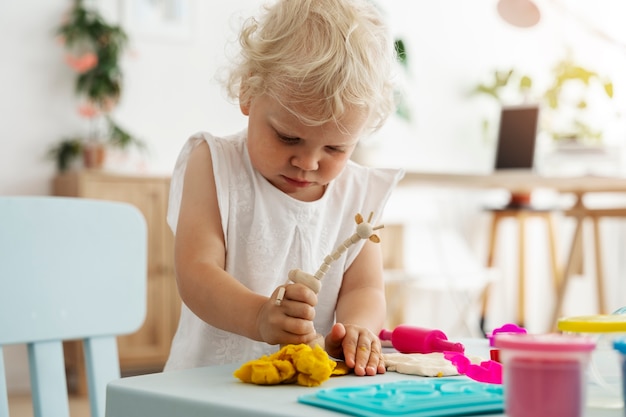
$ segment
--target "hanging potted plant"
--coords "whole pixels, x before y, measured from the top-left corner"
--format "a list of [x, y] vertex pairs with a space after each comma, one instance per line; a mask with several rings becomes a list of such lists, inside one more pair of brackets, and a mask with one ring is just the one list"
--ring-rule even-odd
[[49, 150], [49, 156], [56, 160], [57, 168], [61, 171], [68, 169], [72, 163], [82, 155], [85, 168], [98, 168], [103, 165], [107, 146], [118, 147], [123, 149], [133, 145], [141, 148], [145, 148], [145, 144], [116, 123], [111, 114], [119, 102], [121, 96], [123, 74], [119, 63], [121, 55], [127, 46], [128, 36], [120, 26], [110, 24], [96, 11], [85, 7], [82, 0], [75, 0], [66, 20], [58, 27], [56, 34], [66, 50], [65, 59], [68, 66], [76, 72], [75, 91], [79, 99], [78, 112], [90, 124], [86, 136], [65, 138]]

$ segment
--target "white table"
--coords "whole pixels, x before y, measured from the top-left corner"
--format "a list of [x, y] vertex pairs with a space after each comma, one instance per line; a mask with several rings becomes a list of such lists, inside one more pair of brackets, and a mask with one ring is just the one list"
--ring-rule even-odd
[[513, 194], [529, 193], [538, 189], [550, 189], [562, 194], [573, 194], [576, 199], [572, 207], [564, 211], [566, 215], [575, 218], [575, 228], [561, 277], [551, 321], [554, 331], [561, 312], [562, 305], [570, 277], [581, 260], [583, 223], [585, 219], [592, 219], [594, 223], [596, 267], [596, 278], [598, 294], [598, 304], [601, 313], [608, 313], [604, 296], [604, 285], [598, 223], [599, 219], [605, 217], [617, 217], [626, 218], [626, 207], [604, 209], [588, 207], [585, 203], [584, 196], [590, 193], [626, 193], [626, 177], [608, 177], [588, 175], [582, 176], [569, 176], [565, 177], [540, 175], [529, 170], [502, 170], [487, 174], [438, 173], [432, 172], [407, 172], [400, 184], [402, 186], [432, 186], [458, 188], [491, 189], [504, 189]]
[[399, 185], [422, 185], [427, 184], [439, 186], [474, 188], [502, 188], [514, 193], [530, 192], [536, 189], [544, 188], [556, 190], [561, 193], [572, 193], [578, 195], [593, 192], [626, 192], [626, 177], [606, 177], [589, 175], [581, 176], [543, 176], [528, 170], [500, 170], [489, 174], [471, 173], [417, 172], [407, 172]]
[[[393, 381], [422, 378], [392, 372], [372, 377], [359, 377], [352, 375], [331, 378], [319, 387], [311, 388], [293, 385], [262, 386], [242, 383], [231, 374], [240, 366], [235, 364], [123, 378], [110, 383], [107, 388], [106, 417], [204, 417], [208, 416], [231, 417], [259, 416], [288, 417], [336, 417], [344, 414], [313, 406], [298, 403], [297, 398], [302, 395], [309, 394], [321, 389], [385, 383]], [[467, 354], [485, 357], [488, 351], [487, 343], [485, 339], [477, 340], [459, 340], [465, 345]], [[586, 411], [585, 417], [624, 417], [623, 410], [607, 410], [595, 409]], [[505, 414], [489, 414], [490, 417], [503, 416]]]

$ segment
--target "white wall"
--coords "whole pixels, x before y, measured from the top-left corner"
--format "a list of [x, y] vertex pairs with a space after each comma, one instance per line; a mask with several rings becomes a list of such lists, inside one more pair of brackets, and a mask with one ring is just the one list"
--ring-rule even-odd
[[[410, 128], [410, 140], [403, 136], [393, 141], [394, 146], [384, 150], [384, 160], [422, 169], [484, 170], [490, 168], [493, 143], [485, 143], [481, 134], [480, 124], [486, 114], [495, 114], [498, 109], [495, 103], [484, 98], [469, 98], [469, 92], [495, 70], [515, 69], [533, 76], [536, 86], [543, 90], [546, 86], [550, 69], [571, 50], [578, 63], [609, 76], [615, 81], [615, 107], [624, 113], [626, 109], [626, 30], [619, 20], [626, 11], [626, 4], [620, 0], [596, 2], [586, 0], [564, 1], [571, 12], [565, 13], [558, 7], [559, 0], [536, 0], [542, 11], [542, 19], [536, 27], [525, 29], [513, 27], [498, 17], [496, 9], [497, 0], [463, 1], [455, 0], [437, 1], [389, 1], [381, 2], [388, 11], [394, 32], [406, 40], [413, 73], [406, 79], [415, 115], [415, 123]], [[619, 121], [608, 126], [607, 141], [623, 143], [626, 139], [626, 120], [623, 116]], [[591, 34], [585, 27], [599, 29], [613, 35], [620, 42], [619, 46], [612, 45]], [[582, 26], [576, 17], [580, 15], [588, 22]]]
[[[539, 82], [553, 63], [564, 55], [564, 47], [571, 46], [580, 63], [614, 78], [617, 107], [626, 110], [626, 30], [619, 20], [626, 11], [626, 4], [620, 0], [569, 0], [565, 3], [592, 26], [613, 35], [622, 45], [617, 48], [582, 29], [576, 19], [559, 11], [556, 0], [538, 0], [544, 16], [538, 27], [530, 29], [513, 28], [500, 20], [495, 11], [496, 0], [444, 0], [438, 1], [378, 0], [393, 26], [393, 33], [406, 39], [413, 73], [404, 79], [415, 117], [411, 127], [392, 122], [380, 140], [386, 146], [378, 152], [378, 163], [424, 169], [486, 169], [493, 143], [484, 144], [480, 131], [480, 121], [491, 108], [480, 100], [467, 98], [467, 92], [495, 69], [513, 67], [535, 74]], [[203, 129], [220, 134], [237, 130], [245, 123], [236, 106], [226, 101], [223, 91], [215, 79], [216, 72], [226, 64], [226, 51], [235, 39], [240, 18], [256, 10], [261, 1], [237, 0], [227, 2], [188, 0], [192, 6], [191, 36], [184, 40], [173, 40], [136, 34], [133, 26], [126, 27], [131, 35], [131, 46], [124, 58], [125, 86], [121, 104], [114, 114], [120, 122], [148, 143], [151, 153], [144, 169], [150, 172], [171, 172], [178, 150], [190, 133]], [[65, 136], [83, 133], [88, 127], [76, 114], [76, 98], [73, 94], [74, 75], [63, 63], [63, 48], [54, 40], [53, 32], [69, 4], [69, 0], [25, 0], [0, 4], [0, 52], [2, 56], [0, 67], [0, 130], [3, 136], [0, 145], [0, 194], [47, 194], [55, 166], [43, 157], [48, 148]], [[111, 19], [128, 24], [127, 0], [94, 0]], [[608, 140], [625, 141], [625, 119]]]
[[[228, 102], [214, 78], [216, 71], [225, 64], [226, 43], [234, 41], [239, 14], [247, 16], [259, 3], [251, 0], [235, 0], [228, 3], [192, 0], [191, 36], [184, 40], [145, 36], [131, 37], [129, 50], [123, 59], [125, 78], [122, 100], [114, 115], [120, 123], [148, 143], [150, 152], [146, 171], [169, 174], [182, 143], [193, 132], [203, 129], [226, 134], [242, 127], [245, 121], [236, 106]], [[49, 182], [55, 171], [54, 164], [45, 158], [46, 150], [63, 137], [85, 133], [88, 127], [76, 112], [77, 101], [73, 93], [75, 76], [63, 62], [63, 47], [56, 42], [53, 33], [71, 2], [67, 0], [28, 0], [21, 2], [1, 2], [0, 7], [0, 25], [3, 34], [0, 40], [0, 86], [4, 92], [0, 98], [0, 130], [3, 136], [0, 145], [0, 194], [49, 194]], [[126, 18], [124, 3], [113, 0], [100, 0], [100, 4], [107, 15], [123, 24]]]
[[[368, 147], [375, 149], [373, 163], [419, 169], [480, 171], [488, 169], [493, 143], [485, 143], [481, 137], [480, 120], [494, 109], [481, 101], [467, 98], [467, 92], [495, 69], [515, 67], [534, 74], [540, 83], [553, 63], [564, 56], [566, 46], [571, 46], [580, 63], [614, 79], [617, 106], [623, 113], [626, 108], [626, 27], [622, 21], [626, 13], [626, 4], [621, 0], [536, 0], [544, 13], [541, 23], [533, 29], [520, 29], [509, 26], [499, 19], [495, 11], [496, 0], [378, 0], [393, 25], [394, 34], [405, 38], [413, 73], [401, 79], [409, 92], [415, 118], [409, 127], [394, 118]], [[181, 146], [188, 136], [198, 130], [208, 130], [218, 134], [230, 133], [243, 127], [245, 122], [236, 105], [229, 103], [215, 79], [216, 72], [224, 65], [228, 45], [235, 40], [239, 20], [263, 2], [256, 0], [189, 0], [192, 7], [191, 36], [183, 40], [136, 35], [136, 27], [126, 27], [131, 36], [130, 51], [124, 56], [125, 84], [121, 105], [115, 113], [118, 121], [147, 142], [152, 153], [141, 168], [144, 172], [170, 173]], [[50, 181], [55, 172], [54, 164], [45, 158], [46, 150], [65, 136], [85, 132], [86, 125], [76, 114], [76, 99], [73, 93], [74, 74], [63, 63], [63, 48], [56, 43], [53, 34], [71, 0], [24, 0], [0, 2], [0, 161], [0, 194], [48, 194]], [[415, 219], [425, 213], [455, 212], [458, 216], [443, 223], [459, 230], [480, 257], [481, 253], [481, 198], [468, 195], [464, 205], [458, 203], [459, 193], [443, 198], [439, 192], [433, 202], [427, 194], [420, 194], [419, 204], [404, 217]], [[94, 0], [110, 18], [127, 24], [126, 6], [131, 0]], [[620, 45], [609, 44], [586, 30], [575, 17], [559, 10], [559, 3], [565, 4], [591, 26], [613, 35]], [[621, 122], [611, 126], [608, 142], [623, 143], [626, 139], [626, 121], [622, 118]], [[614, 259], [612, 273], [614, 278], [625, 267]], [[9, 383], [19, 384], [23, 370], [11, 374]], [[610, 242], [623, 242], [624, 230]], [[612, 303], [626, 303], [623, 299], [612, 299]]]

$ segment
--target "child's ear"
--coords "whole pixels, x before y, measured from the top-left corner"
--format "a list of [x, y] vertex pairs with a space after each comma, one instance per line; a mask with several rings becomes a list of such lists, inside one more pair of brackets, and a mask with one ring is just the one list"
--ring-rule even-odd
[[249, 101], [245, 102], [240, 101], [240, 107], [241, 111], [245, 116], [249, 116], [250, 104], [250, 102]]
[[239, 97], [240, 108], [242, 113], [246, 116], [249, 116], [251, 98], [249, 97], [246, 98], [248, 99], [242, 100], [242, 97], [246, 97], [247, 95], [245, 94], [248, 87], [245, 82], [242, 81], [240, 86]]

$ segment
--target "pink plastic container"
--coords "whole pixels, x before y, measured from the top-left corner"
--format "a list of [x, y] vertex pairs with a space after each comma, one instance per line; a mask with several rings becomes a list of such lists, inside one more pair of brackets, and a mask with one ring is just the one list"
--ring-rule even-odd
[[524, 334], [499, 334], [495, 336], [494, 345], [500, 349], [500, 357], [503, 367], [503, 377], [505, 397], [505, 410], [508, 417], [579, 417], [583, 415], [586, 391], [586, 372], [591, 352], [595, 346], [593, 339], [584, 336], [555, 334], [536, 335]]

